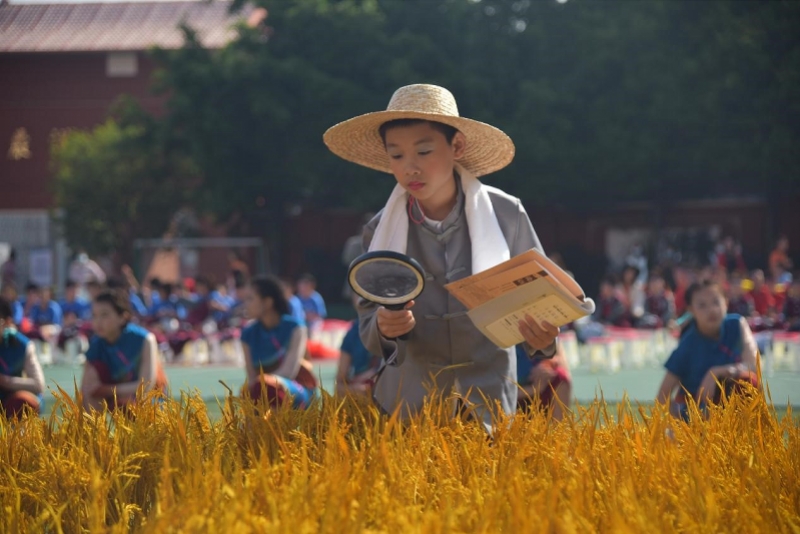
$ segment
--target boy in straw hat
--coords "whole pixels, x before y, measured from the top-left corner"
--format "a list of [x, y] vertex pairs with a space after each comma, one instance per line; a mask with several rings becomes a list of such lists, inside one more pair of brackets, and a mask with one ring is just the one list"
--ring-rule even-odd
[[[394, 312], [362, 300], [358, 308], [362, 341], [371, 353], [384, 356], [386, 365], [374, 388], [375, 400], [389, 413], [400, 407], [403, 417], [419, 411], [427, 395], [435, 391], [446, 394], [454, 390], [473, 406], [487, 428], [492, 426], [492, 407], [499, 404], [508, 415], [515, 412], [517, 396], [515, 348], [499, 349], [472, 324], [463, 305], [448, 293], [444, 285], [490, 268], [532, 248], [543, 249], [520, 200], [479, 182], [476, 178], [504, 168], [512, 160], [515, 149], [510, 137], [493, 126], [459, 116], [454, 96], [446, 89], [432, 85], [421, 84], [402, 87], [395, 92], [386, 111], [365, 114], [333, 126], [323, 136], [330, 151], [347, 160], [393, 175], [398, 182], [385, 207], [365, 227], [363, 237], [364, 250], [393, 250], [414, 257], [426, 271], [426, 287], [420, 296], [403, 310]], [[553, 357], [558, 328], [529, 318], [518, 326], [526, 341], [526, 353], [531, 357]]]

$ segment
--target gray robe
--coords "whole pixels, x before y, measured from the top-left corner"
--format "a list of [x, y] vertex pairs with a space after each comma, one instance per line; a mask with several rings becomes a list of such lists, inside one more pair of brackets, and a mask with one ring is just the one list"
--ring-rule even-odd
[[[426, 273], [426, 286], [412, 309], [417, 323], [406, 340], [387, 340], [378, 331], [376, 312], [378, 306], [362, 299], [359, 303], [360, 334], [365, 346], [371, 353], [384, 356], [386, 364], [375, 386], [374, 397], [382, 409], [390, 413], [399, 407], [403, 418], [419, 411], [430, 391], [447, 396], [453, 389], [470, 404], [475, 406], [477, 416], [490, 430], [496, 403], [506, 414], [515, 412], [517, 399], [516, 350], [498, 348], [474, 326], [466, 314], [467, 309], [444, 288], [446, 284], [472, 275], [471, 244], [464, 207], [464, 195], [458, 178], [458, 203], [442, 224], [439, 232], [410, 220], [406, 253], [422, 265]], [[520, 201], [494, 188], [488, 188], [489, 195], [512, 258], [534, 247], [543, 252], [540, 242]], [[368, 250], [382, 211], [365, 226], [363, 237], [364, 250]], [[549, 358], [556, 351], [554, 345], [541, 355]], [[415, 219], [421, 220], [421, 213], [415, 212]]]

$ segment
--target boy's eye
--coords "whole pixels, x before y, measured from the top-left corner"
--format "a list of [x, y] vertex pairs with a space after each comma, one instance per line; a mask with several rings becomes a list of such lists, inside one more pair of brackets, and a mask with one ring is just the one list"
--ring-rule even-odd
[[400, 155], [390, 155], [390, 158], [396, 160], [397, 160], [401, 159], [402, 156]]
[[429, 150], [427, 151], [422, 151], [418, 152], [419, 155], [423, 156], [431, 153], [433, 151]]

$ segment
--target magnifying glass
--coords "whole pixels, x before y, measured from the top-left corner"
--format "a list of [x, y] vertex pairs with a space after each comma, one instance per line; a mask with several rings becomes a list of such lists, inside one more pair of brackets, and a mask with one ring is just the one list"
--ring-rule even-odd
[[[383, 306], [390, 310], [402, 310], [408, 302], [416, 298], [422, 293], [425, 283], [424, 271], [418, 262], [407, 255], [392, 251], [378, 250], [363, 254], [354, 260], [349, 267], [348, 276], [348, 282], [355, 293], [366, 300]], [[399, 339], [406, 339], [408, 335], [402, 335]]]

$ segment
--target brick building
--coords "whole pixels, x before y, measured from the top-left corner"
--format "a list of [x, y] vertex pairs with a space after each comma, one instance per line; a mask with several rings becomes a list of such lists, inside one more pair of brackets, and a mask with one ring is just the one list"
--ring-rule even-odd
[[[61, 284], [64, 280], [63, 268], [68, 251], [55, 234], [51, 218], [53, 200], [49, 184], [49, 139], [61, 130], [90, 128], [104, 121], [111, 105], [123, 94], [133, 95], [147, 111], [159, 114], [164, 100], [150, 93], [151, 75], [155, 67], [145, 51], [154, 46], [170, 49], [181, 47], [183, 38], [178, 25], [185, 23], [195, 30], [206, 48], [219, 48], [235, 36], [234, 23], [243, 20], [253, 24], [260, 22], [267, 13], [262, 10], [247, 8], [233, 16], [228, 13], [229, 2], [167, 1], [169, 2], [16, 5], [3, 2], [0, 6], [0, 242], [18, 248], [18, 277], [27, 280], [30, 256], [47, 259], [48, 249], [51, 255], [50, 283]], [[47, 262], [40, 263], [42, 281], [47, 279]]]

